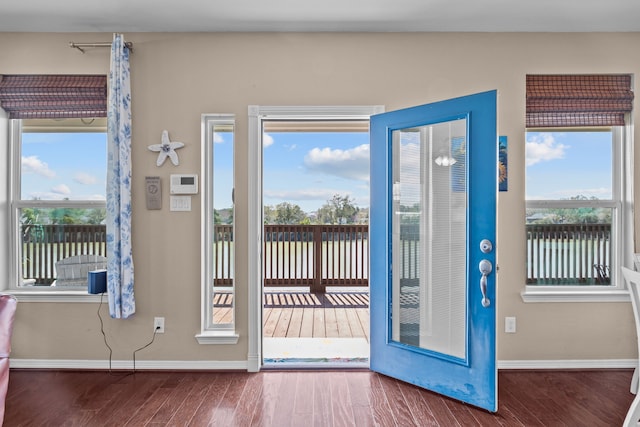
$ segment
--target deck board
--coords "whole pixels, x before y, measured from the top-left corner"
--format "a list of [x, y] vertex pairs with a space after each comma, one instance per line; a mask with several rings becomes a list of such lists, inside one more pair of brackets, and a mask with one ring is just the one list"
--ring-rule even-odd
[[286, 337], [291, 323], [293, 308], [282, 308], [281, 311], [276, 328], [274, 332], [274, 337]]
[[302, 322], [300, 332], [300, 338], [308, 338], [313, 337], [314, 309], [310, 307], [306, 307], [301, 309], [293, 309], [297, 311], [302, 311], [303, 315], [302, 318]]
[[313, 337], [326, 337], [326, 329], [325, 322], [326, 324], [325, 310], [318, 310], [314, 309]]
[[[291, 338], [364, 338], [369, 341], [369, 296], [364, 293], [334, 293], [322, 295], [294, 292], [265, 292], [264, 296], [263, 321], [263, 337], [276, 338], [286, 337]], [[214, 297], [213, 321], [217, 324], [232, 322], [233, 310], [232, 294], [218, 293]]]
[[290, 324], [287, 331], [286, 337], [296, 338], [300, 337], [302, 325], [303, 311], [305, 309], [291, 309], [292, 313], [290, 319]]

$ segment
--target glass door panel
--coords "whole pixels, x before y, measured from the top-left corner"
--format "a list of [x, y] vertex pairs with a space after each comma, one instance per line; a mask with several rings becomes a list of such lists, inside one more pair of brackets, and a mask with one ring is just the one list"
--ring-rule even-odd
[[466, 139], [466, 118], [441, 123], [392, 131], [394, 158], [393, 162], [392, 273], [392, 340], [459, 359], [466, 359], [466, 322], [464, 322], [466, 302], [466, 209], [467, 205], [465, 153]]

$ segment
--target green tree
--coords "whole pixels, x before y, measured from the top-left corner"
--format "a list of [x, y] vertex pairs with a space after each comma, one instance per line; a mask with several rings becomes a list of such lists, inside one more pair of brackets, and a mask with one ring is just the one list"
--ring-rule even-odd
[[88, 210], [86, 214], [86, 220], [87, 224], [95, 224], [93, 225], [101, 224], [105, 221], [106, 217], [106, 208], [94, 208]]
[[265, 224], [275, 224], [276, 214], [276, 210], [273, 206], [269, 205], [265, 205], [263, 208], [263, 220]]
[[359, 209], [348, 195], [342, 196], [338, 194], [334, 194], [332, 198], [325, 203], [317, 212], [317, 219], [320, 224], [351, 224], [356, 222]]
[[[543, 209], [527, 210], [527, 217], [538, 216], [536, 220], [531, 222], [539, 224], [569, 224], [592, 223], [611, 223], [611, 210], [607, 208], [589, 207], [578, 207], [576, 208], [555, 208]], [[569, 197], [569, 200], [578, 200], [580, 201], [599, 200], [595, 197], [588, 197], [581, 195]]]
[[[94, 214], [87, 213], [87, 209], [75, 208], [54, 208], [49, 210], [49, 220], [51, 224], [80, 224], [87, 223], [89, 215], [93, 215]], [[106, 218], [106, 210], [103, 218], [102, 219]], [[97, 220], [97, 217], [92, 219]], [[69, 200], [68, 198], [63, 200]]]
[[36, 208], [23, 208], [21, 211], [21, 223], [27, 225], [32, 225], [40, 223], [40, 209]]
[[292, 204], [287, 202], [282, 202], [276, 206], [275, 211], [275, 224], [300, 224], [305, 219], [306, 215], [299, 205]]
[[214, 224], [222, 224], [221, 217], [219, 210], [215, 209], [214, 210], [214, 216], [213, 220]]
[[42, 230], [40, 224], [42, 224], [41, 219], [41, 214], [40, 209], [36, 208], [23, 208], [21, 211], [22, 237], [24, 241], [28, 241], [30, 235], [39, 233], [38, 230]]

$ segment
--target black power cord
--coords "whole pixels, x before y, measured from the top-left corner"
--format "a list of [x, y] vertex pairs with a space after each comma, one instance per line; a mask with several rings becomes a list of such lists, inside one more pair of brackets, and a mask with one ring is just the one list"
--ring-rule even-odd
[[[104, 293], [101, 293], [100, 303], [98, 307], [97, 314], [100, 321], [100, 327], [101, 333], [103, 337], [104, 342], [109, 351], [109, 374], [115, 375], [112, 370], [112, 355], [113, 351], [108, 343], [106, 335], [104, 329], [104, 323], [100, 311], [103, 304], [103, 299]], [[136, 353], [141, 350], [150, 346], [154, 342], [157, 332], [160, 328], [158, 325], [154, 330], [152, 338], [150, 342], [139, 348], [133, 351], [133, 370], [125, 375], [135, 374], [136, 370]]]

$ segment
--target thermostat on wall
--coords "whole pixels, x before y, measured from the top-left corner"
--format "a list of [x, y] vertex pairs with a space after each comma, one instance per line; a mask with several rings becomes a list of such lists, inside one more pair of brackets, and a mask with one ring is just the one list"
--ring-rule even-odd
[[170, 194], [196, 194], [198, 191], [198, 174], [170, 174]]

